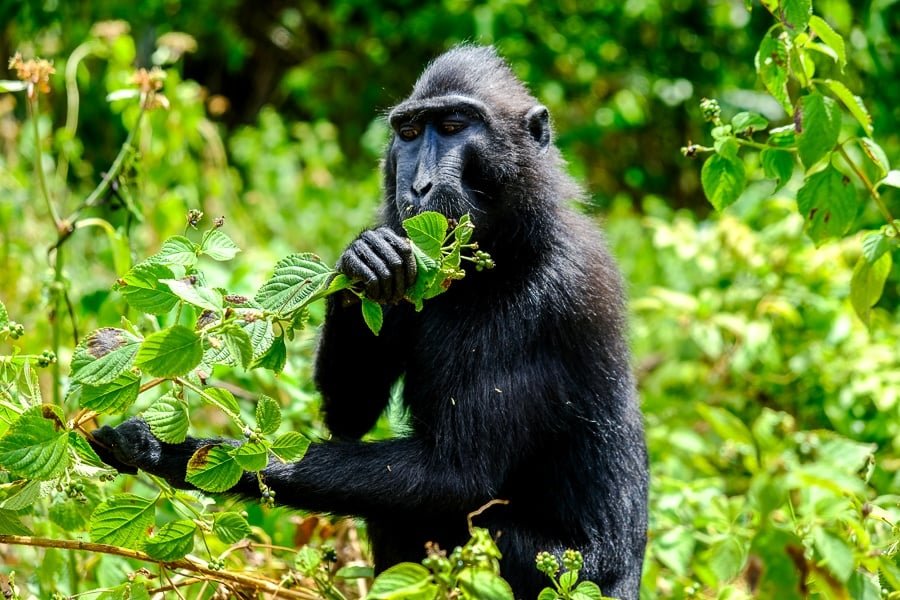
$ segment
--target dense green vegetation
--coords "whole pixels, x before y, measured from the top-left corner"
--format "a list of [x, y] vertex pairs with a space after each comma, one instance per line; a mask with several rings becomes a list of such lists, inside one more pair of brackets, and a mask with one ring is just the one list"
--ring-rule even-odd
[[[0, 591], [11, 597], [147, 598], [149, 589], [207, 599], [237, 589], [278, 592], [283, 598], [432, 597], [457, 586], [465, 597], [507, 597], [496, 571], [496, 548], [480, 529], [464, 548], [423, 551], [423, 565], [400, 565], [372, 584], [365, 566], [365, 535], [356, 524], [285, 512], [270, 494], [259, 507], [183, 494], [153, 479], [117, 478], [98, 463], [81, 432], [141, 412], [163, 439], [178, 440], [188, 432], [247, 437], [240, 451], [210, 453], [192, 475], [203, 489], [222, 490], [241, 470], [258, 470], [268, 454], [295, 459], [322, 429], [309, 366], [323, 296], [342, 284], [328, 267], [351, 238], [373, 219], [379, 196], [378, 159], [388, 134], [380, 113], [406, 93], [426, 60], [462, 39], [495, 43], [554, 115], [558, 144], [592, 195], [584, 206], [603, 226], [630, 286], [634, 359], [646, 417], [652, 471], [651, 527], [642, 594], [646, 598], [900, 598], [900, 213], [900, 151], [895, 2], [768, 0], [742, 3], [705, 0], [634, 0], [598, 4], [446, 1], [417, 7], [351, 0], [326, 8], [311, 2], [225, 0], [118, 2], [10, 2], [0, 6], [0, 80], [0, 269]], [[430, 222], [409, 233], [447, 278], [467, 258], [465, 224], [449, 235], [446, 222]], [[580, 557], [566, 556], [562, 570], [545, 556], [535, 566], [549, 575], [547, 598], [597, 597], [576, 582]], [[403, 430], [402, 411], [391, 409], [372, 436]], [[438, 291], [436, 269], [415, 298]], [[377, 329], [378, 307], [362, 303], [365, 319]]]

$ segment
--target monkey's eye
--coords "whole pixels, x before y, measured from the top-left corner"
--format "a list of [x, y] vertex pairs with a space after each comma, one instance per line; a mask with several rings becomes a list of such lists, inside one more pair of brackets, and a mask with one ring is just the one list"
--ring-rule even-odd
[[455, 120], [445, 120], [440, 123], [439, 129], [441, 133], [447, 135], [452, 135], [460, 131], [465, 128], [465, 124], [463, 121]]
[[418, 126], [411, 124], [404, 124], [399, 127], [398, 132], [399, 137], [405, 141], [411, 141], [418, 137], [420, 133], [420, 129]]

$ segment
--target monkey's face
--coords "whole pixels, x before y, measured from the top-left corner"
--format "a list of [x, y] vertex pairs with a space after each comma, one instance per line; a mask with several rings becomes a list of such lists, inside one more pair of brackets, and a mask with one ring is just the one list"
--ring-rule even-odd
[[401, 220], [425, 210], [434, 210], [454, 219], [468, 212], [476, 218], [490, 209], [492, 183], [483, 170], [485, 152], [489, 146], [490, 126], [486, 107], [472, 99], [454, 96], [403, 103], [390, 114], [390, 121], [395, 134], [388, 152], [387, 173], [389, 190], [393, 192], [395, 206]]

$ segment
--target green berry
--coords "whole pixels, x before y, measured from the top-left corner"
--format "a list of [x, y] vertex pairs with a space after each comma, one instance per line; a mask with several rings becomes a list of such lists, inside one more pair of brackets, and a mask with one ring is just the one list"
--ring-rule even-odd
[[581, 553], [575, 550], [568, 549], [563, 553], [562, 562], [563, 566], [568, 570], [573, 571], [577, 571], [581, 569], [583, 565], [583, 558]]

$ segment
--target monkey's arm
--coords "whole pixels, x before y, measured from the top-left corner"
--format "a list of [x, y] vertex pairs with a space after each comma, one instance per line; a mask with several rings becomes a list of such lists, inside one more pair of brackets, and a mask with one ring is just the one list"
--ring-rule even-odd
[[384, 322], [380, 333], [376, 335], [367, 327], [360, 313], [359, 301], [351, 294], [337, 294], [327, 298], [326, 317], [320, 339], [315, 366], [315, 383], [322, 394], [327, 426], [336, 437], [357, 439], [370, 430], [387, 404], [391, 387], [404, 370], [409, 323], [413, 313], [408, 303], [397, 304], [415, 280], [416, 266], [409, 242], [389, 229], [383, 227], [364, 232], [343, 252], [336, 269], [364, 287], [367, 297], [383, 303]]

